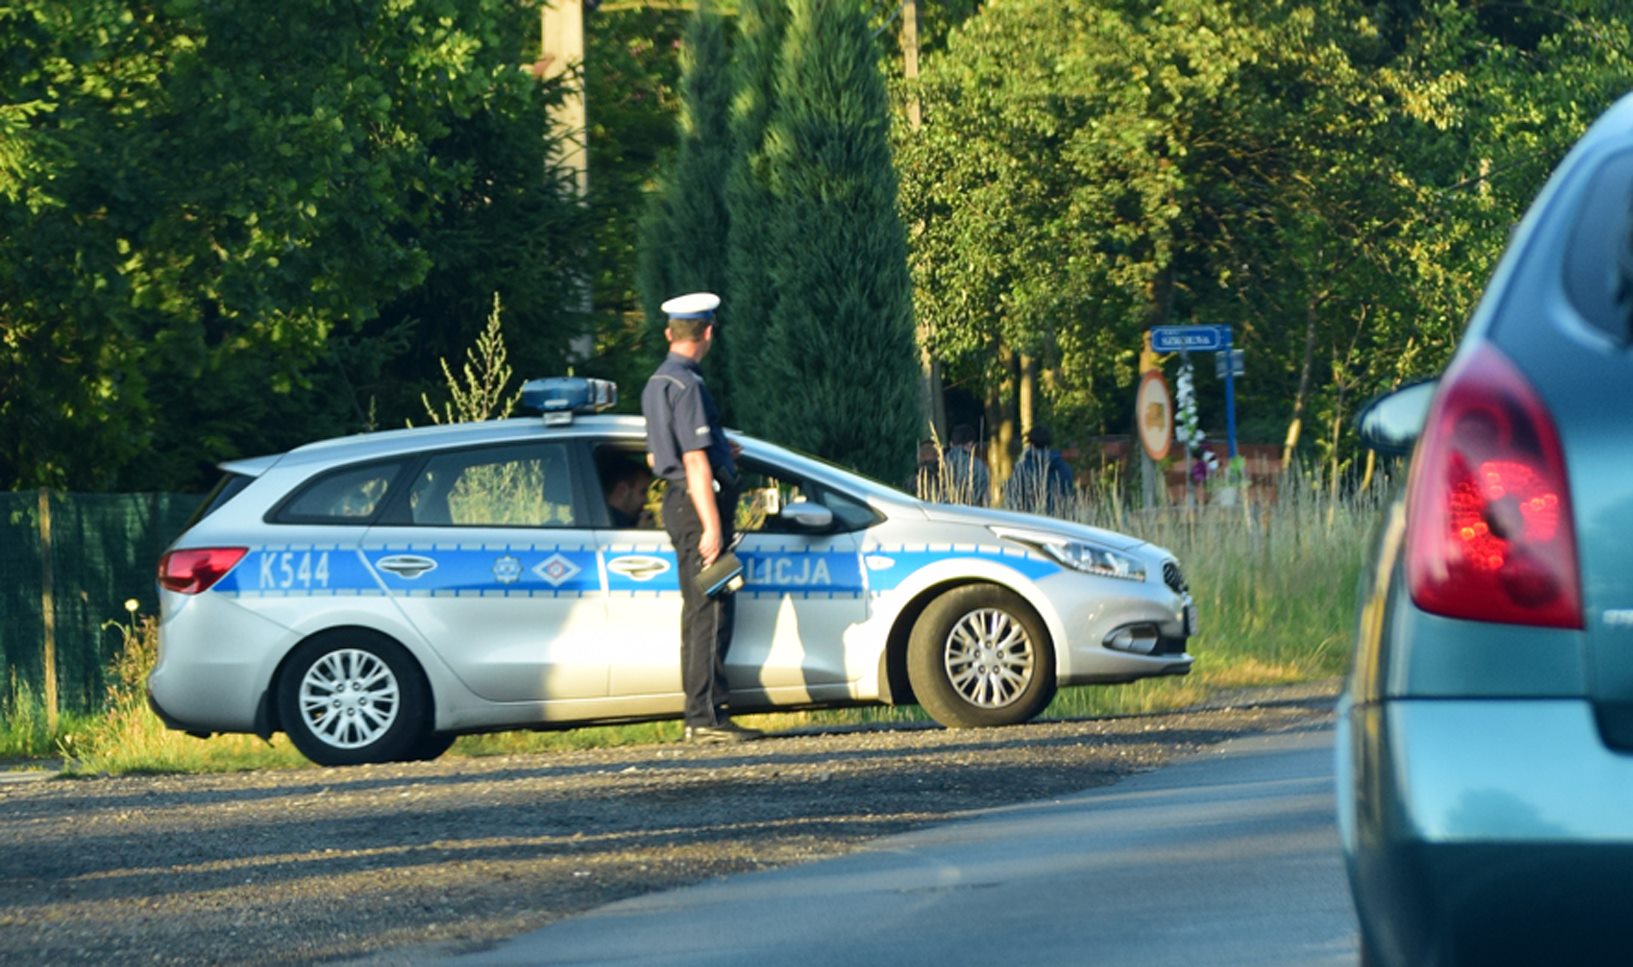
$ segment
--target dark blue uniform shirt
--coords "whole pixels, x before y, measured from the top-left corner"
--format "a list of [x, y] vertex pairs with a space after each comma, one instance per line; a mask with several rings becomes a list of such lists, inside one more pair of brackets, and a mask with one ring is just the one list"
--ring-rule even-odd
[[700, 365], [687, 357], [671, 352], [648, 381], [642, 393], [642, 410], [647, 422], [648, 448], [653, 457], [655, 473], [668, 481], [684, 483], [685, 475], [682, 453], [706, 449], [714, 475], [724, 484], [736, 481], [736, 471], [716, 405], [703, 380]]

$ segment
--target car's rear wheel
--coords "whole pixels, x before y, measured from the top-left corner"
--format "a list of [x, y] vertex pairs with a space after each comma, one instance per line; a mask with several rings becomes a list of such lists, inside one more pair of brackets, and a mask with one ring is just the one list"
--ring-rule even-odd
[[280, 678], [278, 695], [281, 724], [298, 750], [314, 762], [329, 766], [376, 763], [423, 757], [415, 754], [429, 738], [429, 694], [416, 663], [401, 646], [384, 635], [362, 629], [328, 631], [303, 642], [291, 655]]
[[907, 662], [910, 683], [920, 704], [937, 721], [954, 728], [1008, 725], [1028, 721], [1044, 709], [1055, 692], [1054, 653], [1043, 623], [1032, 608], [1014, 593], [993, 585], [972, 585], [948, 591], [930, 603], [917, 620], [910, 635]]
[[457, 739], [457, 735], [450, 733], [439, 733], [433, 732], [426, 735], [410, 749], [405, 758], [414, 761], [430, 761], [436, 759], [450, 748]]

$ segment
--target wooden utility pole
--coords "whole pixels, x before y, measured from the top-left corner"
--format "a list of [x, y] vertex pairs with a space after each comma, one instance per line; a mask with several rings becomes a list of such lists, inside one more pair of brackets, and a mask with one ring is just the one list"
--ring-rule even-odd
[[575, 173], [577, 192], [581, 199], [587, 196], [588, 178], [587, 149], [587, 116], [584, 87], [584, 0], [546, 0], [541, 6], [541, 44], [539, 61], [534, 65], [534, 74], [546, 80], [562, 78], [572, 72], [577, 72], [577, 81], [567, 85], [567, 94], [551, 114], [559, 137], [553, 140], [557, 154], [553, 160]]
[[42, 611], [44, 638], [42, 662], [43, 666], [43, 681], [47, 728], [54, 735], [58, 725], [59, 708], [54, 613], [54, 566], [49, 491], [43, 488], [38, 491], [38, 528], [42, 576]]
[[[922, 324], [917, 328], [921, 359], [921, 420], [933, 436], [942, 441], [946, 441], [947, 423], [944, 396], [942, 392], [940, 366], [929, 350], [929, 330]], [[907, 119], [910, 132], [916, 135], [922, 125], [921, 105], [916, 86], [919, 71], [918, 0], [902, 0], [900, 40], [904, 59], [904, 79], [907, 87], [906, 96]]]
[[[533, 69], [534, 74], [544, 80], [567, 78], [564, 97], [552, 111], [553, 131], [551, 166], [569, 169], [573, 174], [577, 198], [581, 204], [586, 202], [588, 189], [587, 118], [584, 61], [584, 0], [545, 0], [541, 5], [541, 44], [539, 58]], [[569, 358], [585, 361], [594, 355], [595, 342], [593, 333], [583, 333], [573, 338], [569, 345]], [[579, 293], [579, 309], [587, 320], [593, 310], [591, 280], [586, 274], [575, 279]]]

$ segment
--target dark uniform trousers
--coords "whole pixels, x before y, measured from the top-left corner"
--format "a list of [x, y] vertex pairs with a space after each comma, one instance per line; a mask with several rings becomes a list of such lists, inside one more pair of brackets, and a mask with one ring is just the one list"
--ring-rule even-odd
[[[675, 549], [683, 603], [681, 665], [685, 701], [684, 722], [691, 726], [720, 724], [720, 709], [727, 701], [729, 692], [725, 671], [725, 655], [731, 639], [735, 613], [735, 594], [727, 594], [711, 599], [697, 587], [696, 578], [705, 567], [697, 546], [704, 527], [683, 483], [671, 482], [662, 499], [664, 525]], [[715, 496], [722, 528], [722, 553], [734, 537], [734, 517], [737, 500], [736, 487], [723, 484]]]

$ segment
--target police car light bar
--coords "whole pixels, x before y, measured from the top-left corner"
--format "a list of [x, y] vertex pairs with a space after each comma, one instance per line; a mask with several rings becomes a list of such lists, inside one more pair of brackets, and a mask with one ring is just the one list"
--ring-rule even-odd
[[617, 386], [613, 381], [578, 377], [555, 377], [531, 380], [523, 385], [520, 404], [523, 409], [540, 413], [546, 425], [564, 425], [572, 423], [575, 414], [593, 413], [614, 406], [617, 401]]

